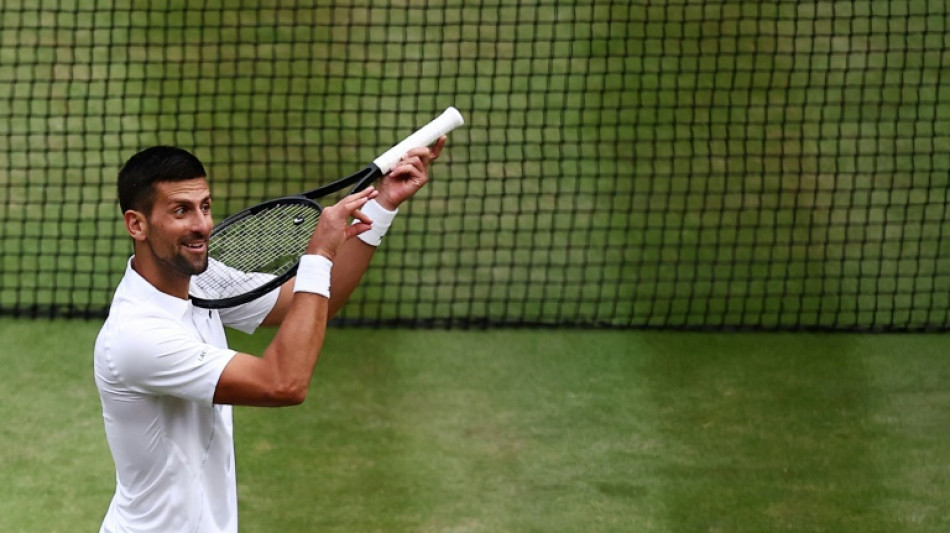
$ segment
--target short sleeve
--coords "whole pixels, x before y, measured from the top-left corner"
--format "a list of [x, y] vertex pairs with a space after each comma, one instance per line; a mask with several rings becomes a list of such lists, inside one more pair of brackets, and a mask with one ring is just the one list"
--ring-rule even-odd
[[139, 392], [179, 397], [187, 400], [210, 405], [213, 401], [214, 392], [221, 374], [236, 352], [201, 342], [194, 334], [172, 320], [157, 320], [153, 318], [145, 320], [132, 320], [126, 323], [107, 351], [106, 355], [111, 372], [128, 387]]
[[219, 314], [223, 325], [230, 327], [249, 334], [254, 332], [260, 325], [276, 304], [280, 291], [280, 286], [272, 291], [250, 302], [235, 307], [220, 309]]

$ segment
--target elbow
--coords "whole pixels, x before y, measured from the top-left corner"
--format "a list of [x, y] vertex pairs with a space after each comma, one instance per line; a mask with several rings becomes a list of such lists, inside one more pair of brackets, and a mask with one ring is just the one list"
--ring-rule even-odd
[[308, 393], [308, 387], [303, 387], [294, 391], [287, 397], [287, 406], [292, 406], [299, 405], [303, 404], [307, 397]]
[[294, 353], [288, 354], [272, 350], [267, 350], [262, 358], [266, 364], [260, 370], [258, 377], [262, 386], [262, 392], [268, 404], [277, 407], [300, 405], [305, 401], [308, 395], [312, 374], [312, 367], [308, 367], [297, 364], [288, 364], [284, 360], [288, 358], [292, 359], [299, 355]]
[[288, 383], [274, 389], [272, 397], [275, 406], [293, 406], [302, 404], [306, 400], [308, 393], [309, 383]]
[[283, 375], [275, 373], [270, 375], [263, 387], [261, 388], [260, 393], [264, 405], [274, 407], [279, 407], [299, 405], [303, 403], [307, 398], [309, 386], [309, 379], [303, 379], [299, 376], [287, 375]]

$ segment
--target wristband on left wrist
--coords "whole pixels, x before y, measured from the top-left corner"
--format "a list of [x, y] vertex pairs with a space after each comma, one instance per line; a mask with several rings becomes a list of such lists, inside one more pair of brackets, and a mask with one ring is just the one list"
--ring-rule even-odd
[[398, 209], [390, 210], [383, 207], [376, 199], [371, 199], [359, 210], [365, 215], [373, 221], [372, 225], [370, 229], [357, 236], [363, 242], [375, 247], [380, 245], [383, 237], [388, 232], [393, 220], [398, 213]]

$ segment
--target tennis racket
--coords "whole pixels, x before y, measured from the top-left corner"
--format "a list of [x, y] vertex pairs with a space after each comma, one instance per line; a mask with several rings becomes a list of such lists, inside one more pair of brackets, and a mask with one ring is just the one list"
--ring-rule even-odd
[[190, 295], [193, 304], [202, 308], [217, 309], [236, 306], [256, 299], [278, 287], [296, 274], [300, 256], [304, 254], [323, 209], [315, 200], [352, 186], [351, 194], [364, 189], [386, 173], [411, 149], [431, 144], [465, 122], [457, 109], [449, 107], [439, 116], [385, 152], [359, 172], [304, 193], [270, 200], [246, 209], [227, 218], [213, 228], [208, 243], [209, 265], [206, 271], [191, 278]]

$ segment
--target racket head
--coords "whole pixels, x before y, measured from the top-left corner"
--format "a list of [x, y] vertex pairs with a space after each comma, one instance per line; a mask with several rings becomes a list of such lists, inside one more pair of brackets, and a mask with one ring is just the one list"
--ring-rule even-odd
[[205, 272], [192, 277], [189, 291], [193, 304], [199, 307], [215, 309], [231, 307], [252, 301], [277, 288], [295, 275], [300, 258], [305, 252], [323, 209], [318, 203], [299, 195], [267, 201], [233, 215], [216, 225], [210, 234], [208, 247], [209, 265]]

